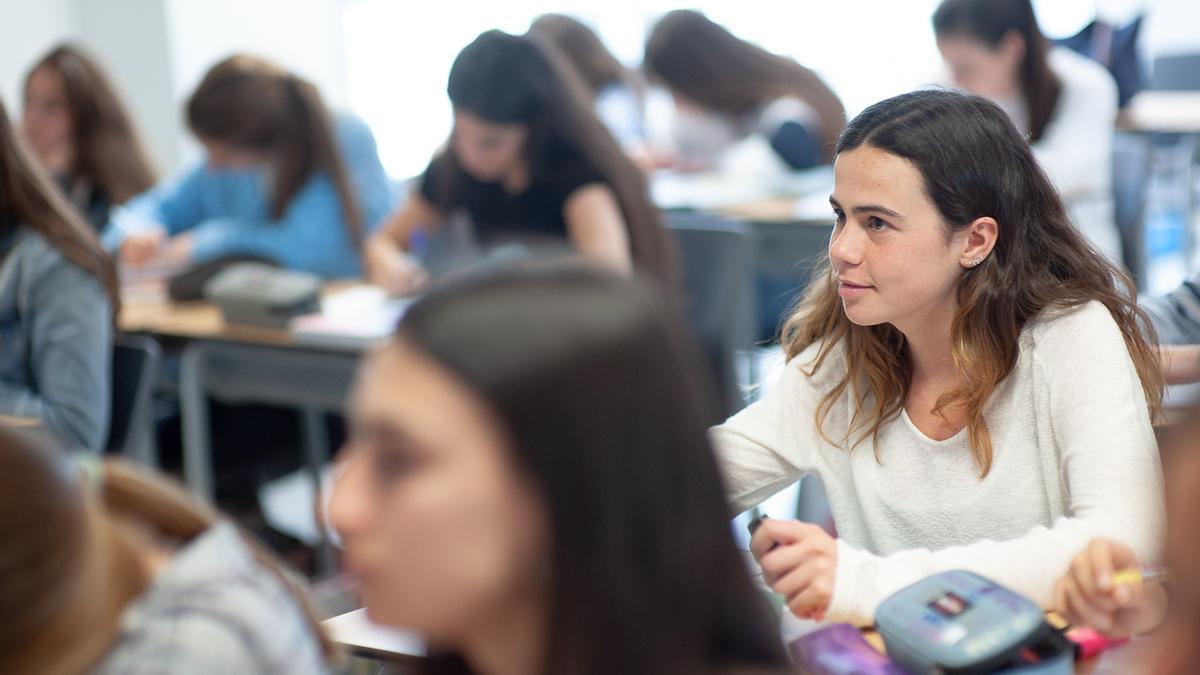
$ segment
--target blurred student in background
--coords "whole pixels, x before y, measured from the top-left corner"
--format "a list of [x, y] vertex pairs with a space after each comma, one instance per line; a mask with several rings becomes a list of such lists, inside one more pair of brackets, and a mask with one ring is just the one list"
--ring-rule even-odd
[[178, 267], [234, 256], [253, 256], [324, 277], [354, 277], [362, 275], [361, 247], [371, 228], [383, 218], [391, 204], [389, 187], [371, 133], [361, 121], [351, 117], [332, 118], [315, 86], [287, 70], [253, 56], [239, 53], [210, 68], [185, 105], [188, 127], [204, 147], [205, 160], [117, 209], [103, 239], [107, 246], [118, 251], [123, 264], [136, 267], [153, 262]]
[[1031, 0], [944, 0], [932, 18], [938, 47], [956, 85], [1000, 104], [1031, 145], [1038, 160], [1057, 186], [1077, 227], [1112, 261], [1122, 264], [1121, 240], [1114, 220], [1112, 190], [1112, 148], [1117, 109], [1117, 88], [1105, 67], [1064, 47], [1052, 48], [1038, 26]]
[[678, 163], [684, 168], [715, 168], [731, 148], [750, 136], [762, 136], [787, 169], [803, 169], [832, 161], [835, 142], [845, 123], [845, 111], [837, 96], [814, 72], [788, 58], [778, 56], [737, 37], [699, 12], [679, 9], [668, 13], [656, 23], [646, 43], [643, 67], [651, 83], [668, 89], [676, 104], [670, 130]]
[[640, 271], [672, 285], [676, 272], [672, 244], [661, 224], [661, 215], [650, 200], [646, 180], [594, 113], [586, 92], [572, 85], [580, 81], [529, 37], [488, 30], [460, 52], [451, 69], [447, 89], [454, 111], [454, 126], [448, 145], [433, 158], [408, 202], [385, 222], [366, 247], [369, 279], [395, 293], [410, 292], [422, 284], [427, 274], [413, 248], [457, 213], [465, 213], [472, 223], [474, 236], [485, 246], [514, 241], [557, 241], [567, 243], [576, 252], [628, 275]]
[[428, 640], [432, 657], [418, 673], [625, 675], [787, 673], [787, 661], [766, 598], [755, 590], [731, 534], [718, 471], [702, 428], [712, 407], [711, 384], [704, 381], [680, 322], [650, 285], [620, 279], [610, 272], [577, 263], [537, 266], [459, 281], [435, 290], [409, 309], [394, 338], [362, 367], [352, 402], [352, 431], [331, 503], [331, 521], [343, 540], [351, 568], [358, 572], [369, 617], [378, 622], [418, 631]]
[[109, 422], [113, 322], [118, 303], [117, 278], [111, 258], [101, 247], [94, 232], [68, 204], [20, 140], [2, 105], [0, 105], [0, 415], [34, 418], [65, 445], [76, 450], [99, 451], [105, 443]]
[[54, 48], [32, 67], [25, 79], [22, 132], [37, 159], [54, 178], [68, 199], [98, 232], [106, 225], [113, 207], [150, 188], [155, 179], [153, 170], [127, 110], [108, 75], [95, 59], [75, 45], [64, 44]]
[[627, 68], [608, 50], [595, 32], [582, 22], [563, 14], [546, 14], [537, 18], [530, 26], [529, 35], [547, 40], [561, 52], [575, 69], [592, 95], [596, 113], [633, 161], [644, 169], [654, 169], [655, 163], [648, 148], [644, 116], [644, 85], [637, 73]]
[[61, 447], [48, 447], [13, 432], [0, 430], [0, 672], [60, 675], [146, 673], [274, 675], [280, 673], [323, 674], [334, 654], [303, 595], [270, 555], [217, 514], [192, 500], [182, 489], [120, 461], [87, 458], [78, 463]]

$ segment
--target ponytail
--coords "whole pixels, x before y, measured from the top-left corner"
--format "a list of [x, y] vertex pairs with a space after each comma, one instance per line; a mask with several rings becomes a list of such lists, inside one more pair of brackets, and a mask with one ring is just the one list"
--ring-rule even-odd
[[361, 251], [365, 236], [363, 217], [351, 187], [348, 172], [342, 159], [329, 114], [315, 86], [291, 74], [284, 74], [283, 83], [286, 99], [284, 121], [275, 172], [277, 182], [272, 202], [272, 213], [279, 218], [292, 197], [299, 191], [312, 173], [319, 170], [326, 172], [337, 193], [355, 250]]
[[339, 199], [349, 238], [361, 257], [365, 224], [338, 146], [330, 116], [318, 91], [314, 85], [269, 62], [240, 53], [221, 61], [209, 70], [187, 103], [187, 121], [192, 132], [199, 137], [265, 153], [270, 159], [274, 182], [269, 202], [271, 218], [282, 218], [288, 205], [315, 173], [324, 172], [332, 183]]

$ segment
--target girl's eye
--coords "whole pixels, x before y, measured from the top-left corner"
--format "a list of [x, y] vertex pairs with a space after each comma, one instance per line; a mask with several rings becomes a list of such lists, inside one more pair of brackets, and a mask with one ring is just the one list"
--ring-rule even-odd
[[888, 223], [876, 217], [872, 216], [868, 220], [868, 226], [873, 231], [882, 231], [888, 227]]
[[844, 225], [846, 220], [845, 214], [842, 210], [838, 209], [834, 209], [835, 221], [837, 225]]

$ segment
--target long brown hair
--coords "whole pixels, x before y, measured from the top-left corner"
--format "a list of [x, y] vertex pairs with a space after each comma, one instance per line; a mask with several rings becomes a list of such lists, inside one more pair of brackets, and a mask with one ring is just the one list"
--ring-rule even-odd
[[266, 60], [246, 54], [237, 54], [219, 62], [209, 70], [189, 99], [186, 108], [187, 122], [192, 132], [202, 140], [223, 142], [241, 148], [267, 153], [273, 176], [270, 212], [273, 218], [281, 218], [289, 203], [315, 173], [324, 171], [335, 188], [348, 229], [347, 233], [356, 249], [361, 249], [366, 225], [339, 148], [330, 115], [317, 88], [311, 83]]
[[[121, 613], [153, 580], [140, 558], [149, 538], [184, 545], [216, 524], [219, 514], [195, 501], [179, 487], [117, 459], [96, 460], [90, 482], [70, 455], [27, 436], [0, 428], [0, 672], [36, 672], [58, 674], [83, 672], [102, 658], [119, 632]], [[306, 616], [325, 656], [331, 660], [337, 651], [321, 629], [309, 604], [272, 555], [247, 538], [246, 543], [260, 563], [276, 573]]]
[[[961, 230], [980, 217], [993, 217], [1000, 225], [994, 250], [982, 264], [964, 272], [957, 290], [958, 308], [951, 326], [951, 355], [964, 385], [940, 397], [933, 411], [938, 414], [954, 405], [965, 408], [969, 443], [982, 476], [988, 474], [994, 453], [983, 412], [987, 400], [1013, 369], [1019, 353], [1019, 337], [1026, 324], [1044, 310], [1075, 307], [1091, 301], [1101, 301], [1116, 321], [1137, 370], [1153, 420], [1159, 416], [1163, 386], [1152, 325], [1136, 303], [1135, 289], [1129, 277], [1091, 246], [1069, 219], [1059, 195], [1002, 109], [980, 97], [948, 91], [920, 91], [891, 98], [869, 107], [850, 123], [836, 146], [839, 153], [867, 145], [906, 159], [922, 173], [925, 191], [938, 210], [948, 235]], [[810, 372], [816, 373], [840, 344], [845, 354], [846, 371], [836, 386], [824, 396], [815, 413], [819, 429], [838, 398], [850, 392], [856, 411], [842, 443], [851, 447], [867, 437], [876, 438], [883, 424], [899, 415], [911, 384], [912, 368], [903, 334], [889, 324], [866, 327], [852, 324], [845, 314], [828, 260], [783, 328], [782, 340], [789, 360], [815, 344], [820, 346]]]
[[[537, 37], [515, 36], [494, 30], [485, 32], [460, 52], [452, 67], [448, 83], [448, 95], [455, 108], [467, 110], [493, 123], [526, 125], [530, 131], [526, 154], [533, 180], [544, 179], [560, 169], [556, 161], [565, 149], [572, 150], [598, 172], [615, 194], [625, 220], [635, 269], [651, 274], [669, 288], [676, 288], [678, 277], [674, 245], [662, 225], [660, 212], [650, 199], [645, 175], [635, 166], [591, 109], [584, 85], [554, 46]], [[453, 175], [457, 160], [449, 150], [441, 157], [443, 175]], [[455, 186], [448, 185], [448, 193], [452, 196]]]
[[1019, 69], [1020, 88], [1029, 113], [1028, 127], [1031, 141], [1039, 141], [1053, 116], [1062, 88], [1062, 83], [1050, 67], [1048, 60], [1049, 44], [1040, 29], [1030, 0], [944, 0], [935, 13], [932, 20], [937, 37], [967, 36], [982, 42], [991, 49], [996, 49], [1008, 35], [1019, 34], [1025, 45], [1025, 54]]
[[711, 110], [730, 115], [746, 114], [781, 97], [796, 96], [814, 109], [820, 121], [822, 136], [821, 151], [823, 159], [831, 159], [836, 140], [845, 123], [845, 109], [835, 93], [812, 71], [793, 60], [772, 53], [739, 38], [701, 13], [693, 10], [676, 10], [666, 14], [654, 27], [646, 43], [643, 67], [651, 80], [661, 82], [669, 89]]
[[26, 93], [34, 75], [43, 71], [52, 72], [62, 84], [71, 119], [74, 150], [70, 178], [83, 180], [101, 190], [112, 203], [121, 203], [153, 186], [155, 175], [141, 140], [113, 83], [103, 68], [89, 53], [74, 44], [63, 44], [54, 48], [31, 68], [25, 80]]
[[85, 223], [68, 204], [37, 162], [33, 160], [14, 128], [2, 103], [0, 103], [0, 226], [6, 227], [25, 226], [35, 231], [66, 258], [94, 276], [108, 295], [115, 318], [120, 306], [117, 278], [114, 264], [108, 253], [102, 248], [92, 227]]
[[530, 25], [529, 34], [541, 36], [553, 42], [574, 67], [594, 96], [599, 94], [605, 87], [615, 83], [632, 85], [630, 73], [611, 53], [592, 29], [574, 18], [562, 14], [551, 13], [538, 16]]
[[[620, 279], [609, 271], [572, 261], [519, 267], [465, 277], [434, 290], [409, 310], [395, 335], [398, 341], [423, 353], [470, 388], [490, 408], [505, 429], [512, 460], [545, 507], [549, 524], [546, 597], [548, 626], [538, 673], [558, 675], [642, 675], [674, 673], [782, 672], [787, 662], [766, 599], [752, 588], [727, 529], [728, 513], [717, 466], [703, 428], [715, 407], [715, 396], [678, 316], [664, 308], [663, 296], [648, 283]], [[460, 658], [433, 659], [420, 673], [468, 673]], [[597, 396], [596, 392], [621, 392], [615, 396]]]

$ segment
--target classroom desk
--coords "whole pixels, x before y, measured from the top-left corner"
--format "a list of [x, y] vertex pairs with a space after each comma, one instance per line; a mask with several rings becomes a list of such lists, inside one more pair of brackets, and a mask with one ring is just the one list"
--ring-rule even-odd
[[0, 427], [11, 429], [37, 429], [41, 427], [41, 421], [37, 418], [21, 417], [6, 415], [0, 415]]
[[424, 645], [420, 638], [413, 634], [380, 626], [371, 622], [367, 617], [365, 609], [357, 609], [321, 622], [331, 639], [352, 655], [377, 661], [400, 665], [410, 665], [419, 663], [424, 659], [425, 651]]
[[[315, 472], [330, 455], [324, 423], [325, 412], [341, 411], [361, 354], [371, 341], [355, 339], [314, 340], [280, 330], [226, 324], [218, 307], [203, 301], [177, 303], [140, 297], [123, 306], [119, 321], [120, 330], [181, 341], [179, 388], [184, 458], [184, 480], [191, 491], [210, 500], [213, 496], [212, 464], [208, 406], [209, 396], [232, 402], [253, 402], [297, 408], [301, 414], [303, 446], [306, 464]], [[325, 296], [348, 289], [354, 282], [343, 281], [327, 285]]]
[[1200, 133], [1200, 91], [1145, 91], [1136, 95], [1129, 103], [1119, 122], [1119, 126], [1122, 130], [1140, 133], [1160, 133], [1193, 134]]
[[[323, 625], [329, 633], [332, 640], [343, 647], [350, 654], [373, 660], [403, 665], [419, 664], [425, 653], [423, 643], [416, 635], [379, 626], [370, 622], [362, 608], [324, 621]], [[1149, 659], [1155, 655], [1155, 645], [1148, 639], [1138, 639], [1104, 653], [1095, 658], [1077, 663], [1075, 670], [1079, 675], [1135, 675], [1141, 672]], [[863, 629], [864, 636], [870, 644], [881, 652], [885, 651], [882, 639], [873, 629]], [[1051, 614], [1049, 618], [1052, 624], [1062, 625], [1062, 620]]]

